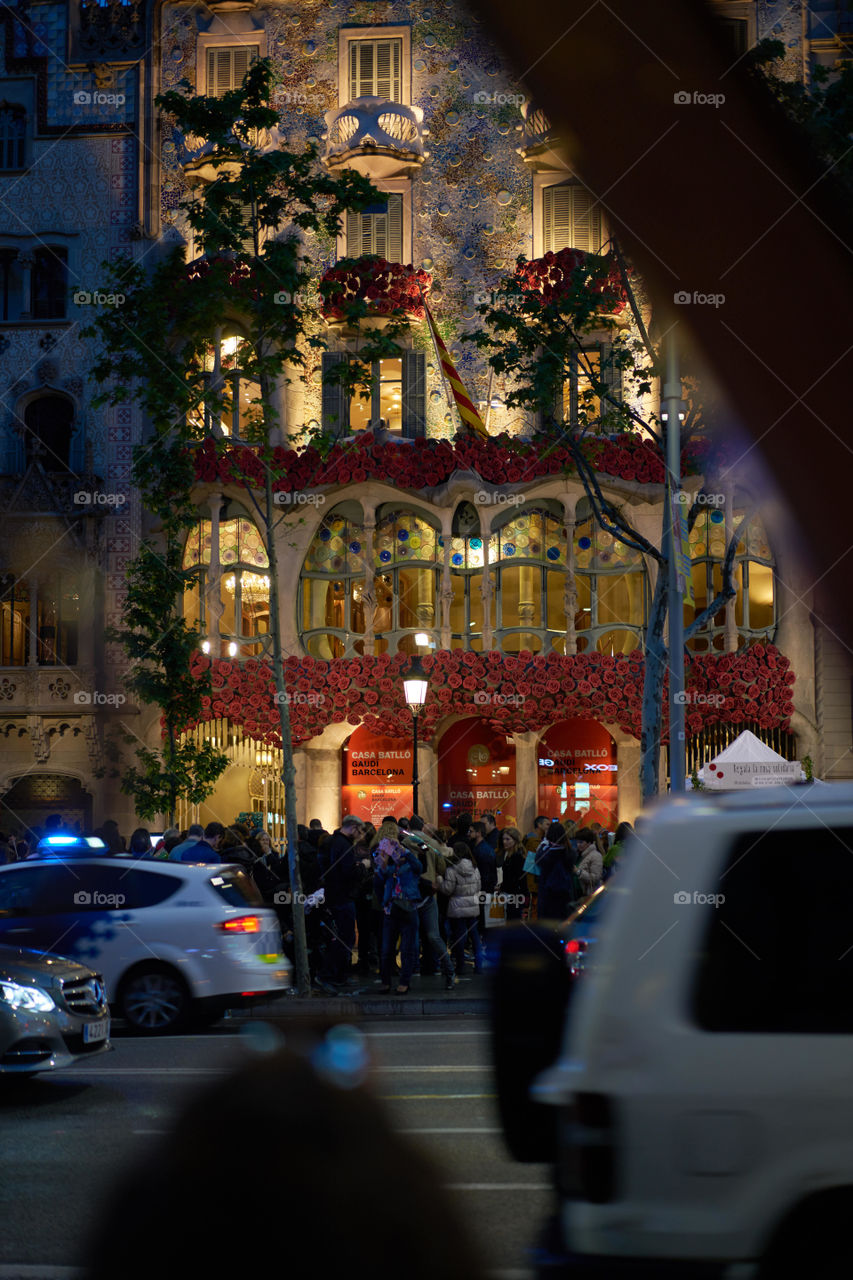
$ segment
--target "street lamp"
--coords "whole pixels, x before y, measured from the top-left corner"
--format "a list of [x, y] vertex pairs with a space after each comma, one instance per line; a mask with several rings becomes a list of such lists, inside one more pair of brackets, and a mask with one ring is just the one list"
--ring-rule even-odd
[[413, 717], [413, 773], [412, 777], [413, 793], [413, 814], [418, 817], [418, 717], [425, 705], [428, 689], [428, 677], [417, 655], [412, 660], [403, 680], [404, 696]]

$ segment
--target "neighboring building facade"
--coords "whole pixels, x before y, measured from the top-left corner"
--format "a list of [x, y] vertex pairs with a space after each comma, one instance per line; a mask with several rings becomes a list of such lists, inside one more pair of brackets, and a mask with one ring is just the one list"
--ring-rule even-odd
[[[568, 247], [596, 252], [607, 242], [606, 215], [557, 154], [547, 119], [523, 98], [479, 23], [450, 3], [257, 5], [229, 0], [208, 6], [42, 5], [5, 12], [5, 62], [0, 73], [0, 343], [6, 375], [0, 455], [10, 521], [44, 530], [50, 549], [36, 561], [25, 546], [2, 553], [7, 577], [0, 642], [4, 804], [22, 815], [24, 792], [66, 777], [89, 799], [85, 821], [133, 820], [111, 774], [97, 780], [104, 735], [118, 719], [153, 744], [158, 725], [128, 704], [75, 704], [75, 693], [121, 697], [119, 657], [98, 639], [120, 613], [123, 573], [143, 526], [127, 480], [131, 446], [145, 428], [130, 409], [94, 409], [71, 291], [95, 288], [100, 260], [122, 248], [142, 258], [181, 237], [196, 256], [178, 203], [210, 180], [204, 148], [157, 119], [152, 97], [184, 80], [211, 96], [237, 86], [253, 58], [270, 56], [279, 74], [280, 136], [291, 150], [313, 140], [330, 169], [352, 166], [371, 177], [386, 198], [346, 223], [338, 242], [311, 246], [321, 271], [342, 259], [376, 255], [432, 274], [431, 305], [460, 374], [493, 435], [528, 438], [536, 423], [506, 405], [507, 388], [461, 339], [481, 302], [522, 256], [535, 259]], [[344, 480], [327, 481], [320, 466], [291, 497], [278, 548], [284, 648], [293, 669], [300, 822], [316, 816], [335, 826], [344, 810], [374, 816], [410, 810], [412, 749], [399, 710], [399, 655], [433, 654], [436, 679], [447, 655], [464, 650], [474, 683], [486, 658], [530, 693], [484, 693], [451, 680], [424, 719], [419, 757], [422, 813], [437, 819], [455, 811], [492, 808], [527, 830], [536, 812], [594, 817], [610, 826], [640, 809], [636, 718], [610, 698], [565, 697], [566, 665], [548, 690], [545, 656], [574, 660], [579, 681], [598, 660], [641, 650], [654, 581], [655, 562], [596, 528], [581, 481], [556, 466], [516, 480], [510, 463], [486, 483], [471, 450], [431, 470], [417, 441], [451, 441], [459, 427], [425, 323], [413, 316], [397, 357], [377, 364], [371, 399], [347, 401], [321, 374], [355, 349], [345, 325], [317, 318], [327, 348], [306, 381], [280, 388], [281, 441], [299, 446], [329, 435], [375, 441]], [[218, 684], [242, 680], [238, 696], [215, 695], [206, 721], [190, 730], [225, 745], [233, 762], [199, 816], [224, 818], [255, 809], [277, 830], [282, 811], [275, 739], [248, 699], [269, 639], [269, 560], [245, 490], [221, 479], [216, 467], [199, 469], [199, 523], [186, 540], [185, 563], [205, 566], [200, 586], [185, 597], [186, 617], [198, 624]], [[784, 704], [744, 695], [742, 721], [791, 758], [810, 754], [821, 777], [851, 776], [849, 678], [834, 641], [811, 623], [807, 586], [781, 516], [752, 521], [737, 553], [738, 597], [690, 644], [697, 658], [769, 643], [786, 656], [796, 677], [789, 732]], [[767, 33], [785, 40], [792, 77], [845, 54], [845, 43], [812, 14], [813, 31], [792, 10], [779, 23], [752, 0], [719, 0], [737, 52]], [[691, 533], [697, 610], [715, 591], [726, 539], [750, 505], [750, 483], [734, 476]], [[651, 543], [660, 538], [662, 488], [616, 460], [600, 479]], [[73, 54], [99, 38], [98, 92], [125, 102], [84, 103], [86, 118], [75, 117], [78, 81]], [[730, 718], [690, 741], [690, 762], [700, 764], [739, 731]], [[252, 389], [235, 385], [229, 420], [199, 428], [239, 440]], [[241, 339], [238, 326], [215, 334], [223, 369]], [[580, 369], [565, 384], [565, 411], [570, 417], [584, 388]], [[64, 51], [70, 73], [39, 59], [39, 40]], [[77, 492], [113, 495], [80, 511], [62, 485]], [[377, 703], [351, 696], [358, 683], [379, 686]], [[73, 184], [46, 178], [47, 151]], [[609, 328], [593, 344], [606, 368]], [[66, 547], [67, 569], [47, 569]], [[119, 26], [122, 48], [106, 43]]]

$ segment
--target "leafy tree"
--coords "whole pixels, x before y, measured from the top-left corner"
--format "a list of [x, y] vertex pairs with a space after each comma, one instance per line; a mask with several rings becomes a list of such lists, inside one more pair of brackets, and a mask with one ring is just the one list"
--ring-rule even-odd
[[[594, 439], [635, 435], [664, 448], [669, 424], [650, 407], [652, 394], [664, 373], [663, 343], [652, 334], [640, 290], [616, 243], [608, 251], [598, 256], [567, 249], [530, 264], [519, 257], [515, 274], [504, 280], [490, 301], [477, 308], [484, 326], [467, 337], [486, 353], [490, 367], [511, 380], [506, 402], [534, 416], [544, 455], [562, 446], [568, 449], [599, 527], [649, 559], [657, 568], [644, 643], [645, 667], [641, 738], [643, 797], [658, 793], [664, 690], [669, 658], [666, 636], [669, 559], [668, 541], [669, 503], [663, 506], [660, 546], [649, 540], [633, 524], [623, 504], [605, 494], [586, 444]], [[685, 643], [736, 594], [733, 578], [734, 556], [744, 525], [727, 546], [720, 592], [685, 630]], [[697, 394], [699, 385], [695, 377], [689, 381], [694, 394], [685, 404], [684, 421], [673, 425], [683, 440], [714, 437], [713, 420]], [[686, 519], [690, 529], [703, 509], [696, 495]], [[619, 323], [627, 309], [632, 323]], [[575, 387], [571, 397], [564, 395], [567, 386]]]
[[[295, 153], [273, 143], [279, 114], [267, 105], [274, 74], [267, 60], [252, 65], [241, 87], [217, 99], [191, 95], [189, 83], [156, 99], [159, 107], [203, 154], [214, 175], [202, 192], [181, 202], [199, 256], [188, 264], [183, 246], [168, 251], [151, 271], [125, 260], [111, 267], [108, 292], [121, 292], [126, 304], [99, 314], [92, 331], [101, 338], [101, 353], [92, 374], [105, 388], [101, 399], [114, 403], [133, 398], [147, 414], [151, 435], [134, 450], [133, 479], [157, 525], [157, 539], [145, 542], [133, 567], [121, 641], [137, 664], [132, 686], [142, 699], [162, 708], [166, 730], [162, 752], [139, 751], [142, 769], [133, 771], [126, 784], [141, 806], [158, 803], [165, 793], [201, 800], [227, 762], [220, 753], [177, 743], [180, 727], [198, 716], [204, 688], [188, 676], [189, 656], [199, 637], [180, 620], [180, 595], [199, 570], [182, 568], [181, 551], [186, 529], [195, 522], [192, 446], [211, 431], [227, 447], [220, 424], [232, 407], [230, 375], [237, 374], [255, 389], [240, 438], [252, 445], [263, 470], [263, 489], [245, 488], [265, 537], [269, 561], [271, 654], [282, 745], [287, 834], [299, 992], [310, 991], [297, 846], [295, 774], [288, 694], [283, 666], [278, 577], [279, 542], [296, 517], [274, 501], [279, 420], [277, 392], [289, 382], [306, 376], [314, 350], [327, 345], [314, 318], [313, 264], [306, 247], [309, 237], [336, 237], [346, 210], [361, 210], [380, 196], [367, 179], [349, 170], [333, 176], [319, 167], [314, 148]], [[357, 358], [338, 367], [337, 376], [349, 392], [369, 389], [372, 361], [390, 352], [398, 328], [363, 332], [366, 307], [354, 302], [351, 319], [359, 342]], [[243, 335], [227, 368], [223, 368], [218, 340], [227, 324]]]

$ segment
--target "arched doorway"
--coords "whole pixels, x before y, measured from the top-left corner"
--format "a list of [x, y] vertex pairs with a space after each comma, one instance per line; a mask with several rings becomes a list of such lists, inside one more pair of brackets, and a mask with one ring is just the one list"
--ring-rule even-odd
[[555, 723], [544, 734], [539, 748], [538, 771], [539, 812], [553, 819], [569, 821], [599, 822], [606, 830], [614, 830], [617, 824], [618, 772], [616, 743], [606, 729], [594, 720], [570, 719]]
[[409, 816], [412, 812], [412, 743], [410, 739], [400, 739], [373, 734], [361, 725], [352, 734], [342, 753], [342, 816], [352, 814], [378, 827], [385, 816]]
[[3, 814], [2, 829], [12, 834], [22, 834], [35, 828], [43, 828], [46, 818], [54, 814], [59, 814], [69, 829], [82, 832], [91, 830], [92, 814], [92, 798], [78, 779], [66, 775], [52, 774], [29, 774], [13, 780], [10, 788], [2, 798]]
[[500, 827], [516, 825], [516, 765], [514, 743], [503, 734], [492, 729], [485, 720], [470, 716], [450, 726], [442, 737], [437, 749], [439, 761], [439, 821], [466, 812], [478, 819], [484, 811], [493, 811], [498, 817]]

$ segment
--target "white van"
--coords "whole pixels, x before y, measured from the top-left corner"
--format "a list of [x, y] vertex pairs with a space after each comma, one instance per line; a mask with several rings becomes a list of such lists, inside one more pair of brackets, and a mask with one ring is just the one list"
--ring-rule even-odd
[[547, 1275], [668, 1276], [799, 1277], [822, 1280], [853, 1273], [853, 785], [774, 787], [718, 797], [698, 795], [665, 801], [625, 852], [621, 870], [608, 886], [610, 899], [592, 965], [569, 1003], [560, 1058], [533, 1081], [532, 1097], [555, 1108], [560, 1240]]

